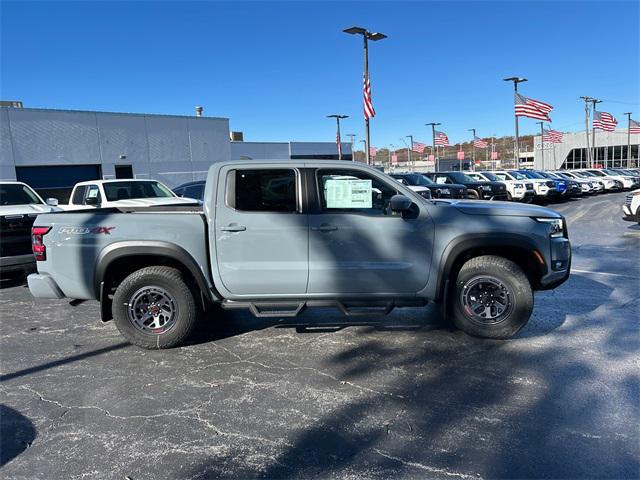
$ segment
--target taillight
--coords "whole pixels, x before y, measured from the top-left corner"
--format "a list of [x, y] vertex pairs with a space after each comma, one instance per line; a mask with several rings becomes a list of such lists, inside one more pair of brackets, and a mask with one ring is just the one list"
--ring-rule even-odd
[[33, 226], [32, 229], [32, 250], [34, 254], [37, 261], [42, 261], [46, 260], [46, 248], [43, 242], [43, 236], [48, 233], [51, 229], [51, 227], [41, 227]]

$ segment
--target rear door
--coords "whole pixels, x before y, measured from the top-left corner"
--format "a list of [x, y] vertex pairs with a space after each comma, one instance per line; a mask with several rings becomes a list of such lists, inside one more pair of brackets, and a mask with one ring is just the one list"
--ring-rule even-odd
[[218, 181], [214, 227], [216, 259], [219, 277], [223, 287], [227, 290], [226, 295], [258, 297], [262, 295], [301, 295], [306, 292], [308, 276], [308, 215], [302, 211], [301, 173], [297, 168], [285, 167], [227, 166], [222, 169]]
[[309, 294], [336, 294], [340, 295], [379, 294], [412, 294], [426, 286], [429, 275], [433, 238], [433, 223], [421, 200], [415, 199], [415, 213], [405, 218], [390, 211], [389, 204], [391, 197], [398, 193], [397, 181], [385, 176], [379, 176], [368, 171], [346, 167], [318, 169], [308, 183], [315, 184], [315, 199], [311, 199], [309, 219], [310, 230], [309, 253]]

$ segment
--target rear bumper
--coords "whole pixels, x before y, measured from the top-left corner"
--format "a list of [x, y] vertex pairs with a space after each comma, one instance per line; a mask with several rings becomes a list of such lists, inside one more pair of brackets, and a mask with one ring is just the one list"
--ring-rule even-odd
[[28, 276], [27, 279], [29, 289], [32, 295], [37, 298], [51, 298], [60, 299], [65, 297], [64, 294], [51, 276], [47, 274], [39, 274], [35, 273]]
[[19, 270], [30, 270], [35, 268], [35, 258], [33, 254], [26, 254], [22, 255], [10, 256], [4, 257], [0, 257], [0, 269], [4, 272], [14, 271]]

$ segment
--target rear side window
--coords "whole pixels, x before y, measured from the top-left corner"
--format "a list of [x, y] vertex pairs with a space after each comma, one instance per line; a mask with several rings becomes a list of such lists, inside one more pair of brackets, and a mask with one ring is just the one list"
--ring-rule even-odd
[[183, 190], [181, 194], [182, 196], [199, 200], [203, 200], [204, 188], [204, 184], [197, 184], [196, 185], [186, 186]]
[[81, 185], [83, 186], [78, 186], [75, 190], [73, 194], [72, 200], [72, 204], [78, 205], [82, 205], [83, 203], [86, 187], [87, 186]]
[[252, 212], [297, 212], [297, 198], [296, 171], [289, 169], [256, 169], [242, 170], [235, 170], [235, 194], [232, 198], [234, 205], [229, 205], [238, 210]]

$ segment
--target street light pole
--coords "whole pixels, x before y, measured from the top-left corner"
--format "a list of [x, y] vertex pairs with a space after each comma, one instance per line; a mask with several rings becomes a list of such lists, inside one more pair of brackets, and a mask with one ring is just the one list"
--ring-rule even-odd
[[435, 126], [441, 125], [441, 123], [431, 122], [424, 125], [433, 127], [432, 128], [432, 142], [434, 153], [435, 165], [436, 171], [440, 171], [439, 168], [439, 159], [437, 155], [437, 149], [435, 141]]
[[[514, 158], [515, 168], [518, 169], [520, 168], [519, 143], [519, 125], [518, 118], [514, 110], [515, 124], [515, 145]], [[516, 77], [509, 77], [502, 80], [507, 81], [512, 81], [514, 85], [514, 105], [515, 103], [515, 95], [518, 91], [518, 83], [526, 82], [528, 80], [526, 78]]]
[[[345, 33], [356, 35], [358, 34], [363, 36], [364, 46], [364, 73], [363, 86], [366, 87], [369, 78], [368, 57], [368, 40], [378, 41], [388, 37], [380, 32], [369, 32], [365, 28], [353, 26], [342, 31]], [[365, 112], [365, 126], [366, 156], [366, 162], [369, 166], [371, 164], [370, 157], [370, 136], [369, 117]]]
[[336, 141], [338, 153], [338, 160], [342, 160], [342, 150], [340, 130], [340, 120], [342, 119], [349, 118], [349, 116], [347, 115], [334, 114], [330, 115], [327, 115], [327, 118], [335, 118], [336, 120], [337, 130], [336, 137]]
[[474, 128], [470, 129], [467, 130], [472, 132], [472, 166], [470, 170], [473, 171], [475, 170], [475, 147], [476, 129]]
[[631, 168], [631, 150], [630, 146], [631, 144], [630, 140], [631, 120], [631, 116], [632, 112], [626, 112], [624, 113], [628, 118], [628, 122], [627, 143], [627, 168]]

